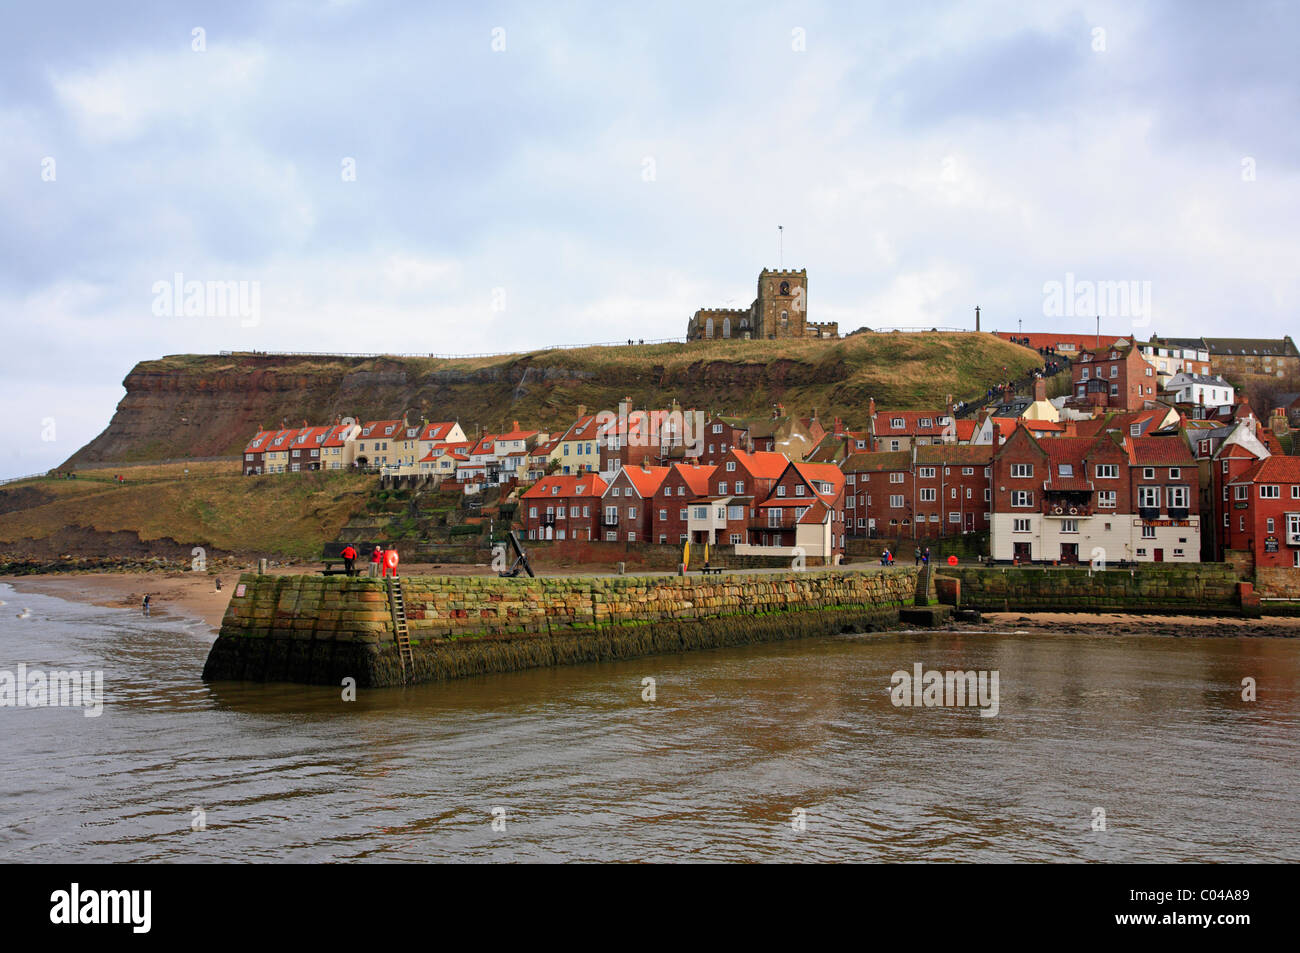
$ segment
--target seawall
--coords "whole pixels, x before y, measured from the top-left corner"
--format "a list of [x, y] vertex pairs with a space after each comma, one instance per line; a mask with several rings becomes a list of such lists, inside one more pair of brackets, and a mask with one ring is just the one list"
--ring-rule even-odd
[[900, 609], [912, 602], [916, 581], [915, 569], [834, 570], [679, 577], [562, 577], [507, 579], [491, 577], [406, 577], [402, 584], [411, 648], [410, 661], [404, 661], [397, 642], [393, 608], [384, 581], [367, 578], [241, 575], [202, 674], [205, 680], [256, 680], [338, 685], [345, 676], [371, 687], [430, 681], [543, 666], [607, 660], [866, 630], [897, 624]]
[[[952, 602], [952, 588], [944, 580], [956, 580], [960, 583], [959, 606], [986, 611], [1067, 611], [1213, 615], [1243, 615], [1242, 585], [1234, 568], [1223, 564], [1169, 564], [1129, 569], [1104, 570], [1016, 567], [997, 568], [945, 567], [937, 569], [936, 585], [940, 601]], [[1249, 603], [1249, 584], [1245, 584]]]

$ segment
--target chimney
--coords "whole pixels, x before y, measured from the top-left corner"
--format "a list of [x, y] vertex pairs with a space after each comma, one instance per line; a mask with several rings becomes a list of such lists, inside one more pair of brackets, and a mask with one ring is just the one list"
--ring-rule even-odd
[[1040, 377], [1035, 377], [1033, 384], [1033, 398], [1035, 402], [1041, 402], [1046, 401], [1046, 382], [1044, 378]]
[[512, 420], [512, 432], [518, 432], [520, 428], [519, 427], [519, 422], [516, 420]]
[[869, 398], [868, 411], [869, 418], [873, 421], [876, 419], [877, 413], [876, 404], [874, 398]]
[[586, 416], [587, 409], [585, 404], [579, 404], [577, 407], [577, 414], [579, 418]]

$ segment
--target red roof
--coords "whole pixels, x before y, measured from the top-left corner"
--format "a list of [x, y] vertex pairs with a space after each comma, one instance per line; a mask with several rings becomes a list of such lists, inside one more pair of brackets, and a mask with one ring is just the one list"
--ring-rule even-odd
[[250, 453], [262, 451], [269, 442], [275, 431], [267, 431], [263, 430], [257, 432], [246, 447], [244, 453]]
[[372, 439], [378, 437], [395, 437], [403, 425], [403, 421], [400, 419], [390, 420], [370, 421], [363, 424], [359, 437], [363, 439]]
[[730, 453], [734, 454], [739, 466], [743, 467], [754, 479], [779, 479], [791, 461], [785, 454], [771, 451], [758, 451], [751, 453], [734, 448]]
[[996, 336], [1014, 343], [1021, 343], [1028, 338], [1027, 346], [1036, 350], [1040, 348], [1055, 347], [1058, 351], [1071, 349], [1075, 352], [1110, 347], [1121, 338], [1117, 336], [1107, 335], [1058, 333], [1054, 332], [1043, 333], [1033, 332], [1024, 333], [1008, 332], [995, 332]]
[[639, 466], [631, 466], [620, 469], [620, 473], [625, 474], [636, 490], [642, 498], [648, 498], [654, 495], [672, 470], [668, 466], [653, 466], [646, 468]]
[[[524, 498], [555, 497], [559, 498], [596, 497], [602, 496], [608, 485], [594, 472], [576, 476], [563, 476], [555, 475], [544, 477], [523, 494]], [[552, 492], [554, 487], [559, 492]]]
[[1285, 455], [1275, 455], [1263, 459], [1252, 465], [1234, 480], [1230, 481], [1231, 485], [1257, 483], [1291, 483], [1300, 484], [1300, 457]]
[[695, 496], [705, 496], [708, 492], [709, 479], [718, 468], [714, 465], [702, 465], [674, 464], [672, 468], [678, 473], [690, 491]]
[[448, 435], [456, 425], [456, 422], [439, 422], [425, 424], [418, 435], [418, 439], [422, 441], [445, 441]]
[[510, 431], [496, 435], [498, 440], [509, 440], [511, 441], [524, 440], [536, 435], [539, 431], [535, 430], [524, 430], [519, 427], [518, 421], [512, 421], [512, 427]]
[[354, 433], [357, 428], [355, 424], [339, 424], [331, 428], [329, 433], [321, 446], [328, 447], [340, 447], [344, 445], [349, 434]]
[[[823, 501], [832, 503], [844, 487], [844, 475], [838, 466], [832, 464], [792, 463], [793, 467]], [[823, 493], [817, 489], [817, 483], [830, 483], [831, 489], [830, 493]]]
[[[947, 410], [934, 410], [904, 411], [878, 411], [874, 423], [874, 432], [876, 437], [941, 435], [945, 425], [943, 421], [949, 417]], [[893, 426], [896, 420], [901, 422], [902, 426]], [[921, 421], [929, 421], [928, 426], [922, 426]]]
[[1149, 466], [1156, 465], [1181, 467], [1196, 467], [1196, 461], [1187, 442], [1180, 434], [1165, 436], [1154, 436], [1124, 437], [1132, 464]]

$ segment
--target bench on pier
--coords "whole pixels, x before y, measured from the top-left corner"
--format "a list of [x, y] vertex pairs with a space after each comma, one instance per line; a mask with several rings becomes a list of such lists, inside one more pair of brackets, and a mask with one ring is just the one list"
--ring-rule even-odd
[[[322, 575], [327, 576], [339, 574], [347, 575], [346, 562], [340, 553], [349, 544], [345, 542], [328, 543], [324, 545], [321, 561], [324, 567], [321, 571]], [[357, 551], [358, 555], [354, 562], [354, 569], [352, 575], [363, 574], [362, 564], [369, 561], [374, 544], [352, 543], [353, 548]]]
[[714, 574], [720, 574], [724, 571], [722, 567], [712, 567], [706, 566], [699, 570], [700, 573], [705, 575]]

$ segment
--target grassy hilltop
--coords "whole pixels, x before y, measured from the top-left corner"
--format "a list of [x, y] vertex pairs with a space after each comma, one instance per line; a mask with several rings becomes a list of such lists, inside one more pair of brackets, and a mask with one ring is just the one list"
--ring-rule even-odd
[[973, 397], [1004, 376], [1019, 376], [1039, 362], [1036, 354], [988, 334], [936, 333], [858, 334], [841, 340], [731, 340], [540, 351], [481, 358], [274, 356], [253, 354], [170, 356], [138, 364], [123, 381], [127, 391], [107, 429], [68, 462], [129, 461], [239, 453], [256, 427], [331, 421], [336, 414], [372, 419], [402, 414], [459, 420], [468, 432], [509, 426], [510, 421], [550, 430], [571, 422], [579, 404], [592, 411], [615, 408], [620, 398], [630, 397], [637, 406], [667, 406], [676, 398], [685, 408], [765, 416], [778, 401], [791, 412], [864, 423], [870, 397], [882, 408], [939, 405], [949, 393], [957, 399]]

